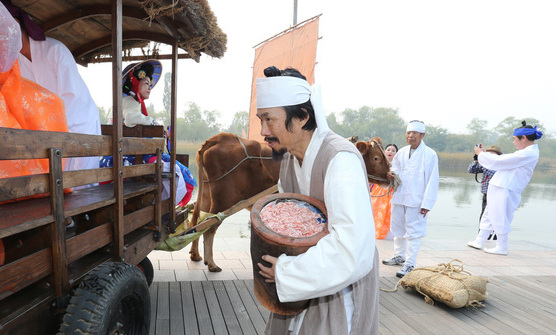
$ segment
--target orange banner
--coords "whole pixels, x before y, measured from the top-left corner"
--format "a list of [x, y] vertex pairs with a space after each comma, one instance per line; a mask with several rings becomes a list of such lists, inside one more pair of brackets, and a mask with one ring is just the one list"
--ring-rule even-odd
[[255, 57], [253, 69], [252, 85], [249, 118], [248, 138], [252, 140], [263, 142], [263, 138], [260, 134], [260, 122], [256, 115], [256, 78], [261, 78], [265, 76], [263, 72], [266, 67], [273, 66], [283, 69], [290, 67], [299, 70], [307, 79], [310, 84], [314, 84], [314, 70], [316, 59], [316, 50], [318, 38], [318, 29], [319, 15], [301, 23], [275, 36], [255, 47]]

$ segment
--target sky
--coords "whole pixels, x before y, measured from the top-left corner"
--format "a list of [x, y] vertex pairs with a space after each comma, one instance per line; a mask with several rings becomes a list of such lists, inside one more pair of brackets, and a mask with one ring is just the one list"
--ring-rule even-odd
[[[345, 108], [358, 109], [363, 106], [395, 108], [406, 122], [417, 118], [430, 125], [443, 127], [454, 133], [467, 133], [466, 127], [474, 117], [487, 121], [487, 128], [493, 128], [506, 117], [512, 116], [518, 119], [535, 118], [547, 127], [544, 131], [556, 132], [556, 0], [470, 0], [464, 1], [442, 0], [360, 0], [356, 1], [298, 0], [297, 23], [321, 14], [314, 81], [321, 84], [326, 115], [335, 112], [338, 116]], [[180, 60], [178, 66], [178, 108], [183, 111], [189, 102], [194, 102], [204, 110], [220, 111], [222, 125], [228, 127], [236, 111], [248, 111], [249, 105], [255, 45], [293, 26], [293, 0], [208, 0], [219, 25], [228, 37], [227, 51], [221, 59], [202, 56], [200, 63], [190, 60]], [[112, 105], [111, 86], [106, 84], [106, 76], [110, 76], [111, 66], [107, 64], [91, 65], [87, 68], [78, 66], [98, 106], [108, 107]], [[153, 89], [147, 104], [153, 103], [158, 111], [162, 109], [163, 82]], [[171, 68], [170, 61], [163, 61], [163, 74]]]

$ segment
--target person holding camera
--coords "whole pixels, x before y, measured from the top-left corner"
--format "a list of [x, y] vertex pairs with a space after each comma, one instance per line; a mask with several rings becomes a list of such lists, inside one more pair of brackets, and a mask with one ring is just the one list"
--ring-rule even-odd
[[[481, 183], [481, 192], [483, 195], [482, 204], [482, 208], [479, 219], [479, 224], [482, 217], [486, 207], [487, 203], [487, 193], [490, 181], [496, 172], [495, 170], [491, 170], [483, 167], [478, 161], [478, 155], [474, 154], [473, 158], [473, 162], [469, 165], [468, 169], [468, 173], [475, 174], [475, 178], [477, 182]], [[496, 146], [489, 146], [485, 151], [499, 155], [502, 154], [501, 150]], [[497, 238], [495, 233], [491, 233], [487, 240], [496, 240]], [[483, 175], [482, 180], [479, 182], [476, 176], [480, 173], [484, 174]], [[480, 148], [480, 143], [476, 146]]]
[[513, 135], [513, 144], [518, 150], [510, 154], [497, 155], [488, 152], [481, 146], [474, 149], [480, 164], [486, 168], [497, 171], [490, 182], [487, 195], [488, 202], [480, 222], [480, 229], [475, 239], [467, 243], [468, 246], [477, 249], [483, 249], [483, 244], [491, 233], [495, 232], [497, 236], [497, 242], [495, 248], [485, 248], [484, 252], [500, 255], [508, 255], [508, 235], [511, 231], [511, 224], [515, 212], [521, 201], [521, 194], [531, 179], [535, 167], [539, 158], [539, 147], [534, 141], [542, 137], [542, 132], [522, 121], [522, 127], [515, 129]]

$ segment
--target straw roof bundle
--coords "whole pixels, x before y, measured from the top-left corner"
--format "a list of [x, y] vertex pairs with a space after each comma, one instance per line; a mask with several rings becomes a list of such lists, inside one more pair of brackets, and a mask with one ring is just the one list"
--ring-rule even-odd
[[[202, 53], [212, 57], [221, 58], [226, 50], [227, 36], [219, 27], [215, 16], [206, 0], [123, 0], [122, 17], [123, 52], [125, 57], [132, 49], [142, 49], [144, 55], [149, 58], [156, 58], [159, 49], [150, 47], [151, 42], [171, 44], [175, 39], [178, 43], [178, 47], [184, 50], [190, 57], [198, 62]], [[111, 0], [12, 0], [13, 4], [27, 11], [36, 22], [45, 30], [45, 34], [64, 43], [73, 54], [77, 62], [84, 65], [111, 57], [111, 37], [112, 31]]]

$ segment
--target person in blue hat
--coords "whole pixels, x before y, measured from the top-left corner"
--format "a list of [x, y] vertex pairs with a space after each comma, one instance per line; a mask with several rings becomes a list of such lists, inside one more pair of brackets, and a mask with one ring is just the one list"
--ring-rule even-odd
[[498, 155], [494, 153], [488, 153], [481, 143], [475, 148], [475, 152], [478, 156], [478, 162], [485, 168], [497, 171], [490, 181], [487, 194], [487, 204], [480, 222], [480, 231], [474, 240], [467, 243], [469, 247], [481, 250], [489, 235], [494, 232], [497, 236], [497, 242], [495, 248], [485, 248], [484, 252], [500, 255], [508, 255], [508, 235], [511, 230], [511, 223], [521, 200], [521, 194], [531, 178], [539, 157], [539, 151], [538, 146], [534, 141], [542, 137], [542, 132], [522, 121], [522, 127], [515, 129], [513, 135], [513, 144], [518, 149], [515, 153]]
[[124, 122], [125, 126], [132, 127], [136, 125], [156, 125], [155, 120], [149, 115], [144, 101], [150, 97], [151, 91], [159, 80], [162, 70], [162, 64], [158, 61], [153, 59], [131, 64], [125, 68], [122, 75], [123, 85], [123, 93], [124, 97], [122, 101], [122, 107]]
[[[128, 65], [123, 71], [122, 76], [124, 97], [122, 101], [123, 122], [126, 126], [131, 127], [138, 125], [157, 125], [156, 121], [148, 114], [144, 100], [148, 99], [153, 88], [161, 77], [162, 69], [162, 64], [157, 60], [152, 59]], [[184, 207], [188, 203], [192, 196], [193, 188], [198, 184], [188, 168], [176, 160], [176, 205]], [[99, 167], [113, 167], [113, 156], [104, 156], [99, 163]], [[164, 163], [164, 172], [170, 172], [169, 162], [171, 161], [169, 153], [163, 153], [161, 158]], [[123, 166], [136, 164], [134, 155], [125, 155], [123, 158]], [[169, 198], [169, 180], [163, 180], [163, 199]], [[152, 163], [156, 162], [156, 156], [152, 155], [143, 155], [142, 159], [142, 163]]]

